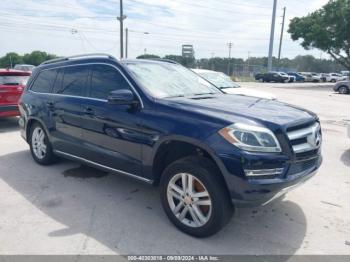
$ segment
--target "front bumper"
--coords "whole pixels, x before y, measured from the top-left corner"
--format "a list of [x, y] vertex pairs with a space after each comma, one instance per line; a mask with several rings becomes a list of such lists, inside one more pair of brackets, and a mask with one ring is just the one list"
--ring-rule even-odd
[[[224, 176], [229, 189], [232, 201], [233, 204], [238, 207], [249, 207], [265, 205], [274, 200], [280, 197], [295, 188], [299, 186], [315, 175], [322, 162], [322, 157], [319, 155], [313, 158], [301, 161], [291, 162], [286, 162], [283, 164], [284, 168], [284, 172], [279, 176], [268, 178], [255, 178], [239, 177], [231, 173], [226, 173]], [[226, 159], [226, 166], [229, 161], [230, 160]], [[282, 165], [281, 161], [278, 165]]]

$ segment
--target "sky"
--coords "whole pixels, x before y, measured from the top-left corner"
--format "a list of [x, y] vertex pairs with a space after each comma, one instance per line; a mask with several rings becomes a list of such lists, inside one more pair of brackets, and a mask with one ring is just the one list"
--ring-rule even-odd
[[[129, 28], [129, 48], [128, 57], [133, 58], [144, 53], [162, 56], [168, 54], [181, 55], [181, 44], [193, 44], [196, 58], [228, 57], [228, 43], [233, 42], [232, 57], [242, 58], [267, 56], [268, 52], [271, 23], [273, 0], [124, 0], [124, 12], [127, 17], [124, 21], [124, 28]], [[103, 52], [119, 57], [120, 53], [119, 20], [119, 0], [0, 0], [0, 56], [10, 52], [16, 52], [20, 54], [28, 53], [34, 50], [41, 50], [61, 56], [66, 56], [85, 53]], [[328, 0], [278, 0], [274, 48], [274, 55], [277, 56], [282, 21], [283, 7], [286, 7], [286, 22], [282, 52], [282, 57], [293, 58], [298, 55], [310, 54], [317, 57], [328, 58], [326, 54], [316, 49], [308, 51], [303, 49], [298, 42], [293, 42], [287, 32], [290, 19], [294, 17], [301, 17], [323, 6]]]

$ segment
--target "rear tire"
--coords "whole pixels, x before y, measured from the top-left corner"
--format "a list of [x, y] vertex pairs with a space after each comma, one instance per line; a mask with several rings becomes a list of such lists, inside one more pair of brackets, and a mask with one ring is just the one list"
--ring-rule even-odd
[[229, 222], [234, 210], [229, 197], [224, 181], [216, 167], [210, 160], [202, 157], [187, 157], [176, 161], [168, 166], [162, 174], [160, 186], [161, 192], [161, 201], [166, 214], [172, 223], [179, 229], [185, 233], [199, 238], [211, 236], [219, 231]]
[[349, 92], [349, 90], [347, 86], [343, 86], [339, 87], [339, 93], [342, 94], [348, 94]]
[[31, 126], [29, 140], [30, 150], [33, 158], [38, 164], [43, 165], [48, 165], [54, 163], [57, 159], [52, 150], [52, 147], [47, 135], [47, 134], [41, 124], [37, 123], [35, 123]]

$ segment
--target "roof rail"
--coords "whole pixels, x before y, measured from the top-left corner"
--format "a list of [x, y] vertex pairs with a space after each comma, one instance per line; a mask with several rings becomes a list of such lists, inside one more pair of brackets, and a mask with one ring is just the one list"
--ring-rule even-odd
[[41, 65], [43, 65], [60, 62], [65, 61], [82, 58], [89, 57], [106, 57], [114, 60], [118, 60], [113, 56], [108, 54], [100, 53], [91, 53], [89, 54], [85, 54], [77, 55], [66, 57], [58, 58], [49, 60], [42, 63]]

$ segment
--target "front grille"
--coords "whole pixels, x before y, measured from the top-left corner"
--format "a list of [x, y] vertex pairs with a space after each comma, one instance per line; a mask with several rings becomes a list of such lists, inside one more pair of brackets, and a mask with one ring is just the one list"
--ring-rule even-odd
[[293, 127], [287, 130], [287, 135], [289, 139], [295, 154], [304, 154], [311, 151], [317, 150], [321, 145], [322, 139], [321, 128], [319, 123], [318, 122], [314, 122], [307, 125], [303, 125], [298, 127]]
[[299, 162], [291, 164], [290, 168], [289, 168], [287, 176], [288, 175], [292, 175], [300, 173], [304, 171], [312, 169], [316, 167], [318, 161], [318, 157], [317, 159], [315, 159]]

